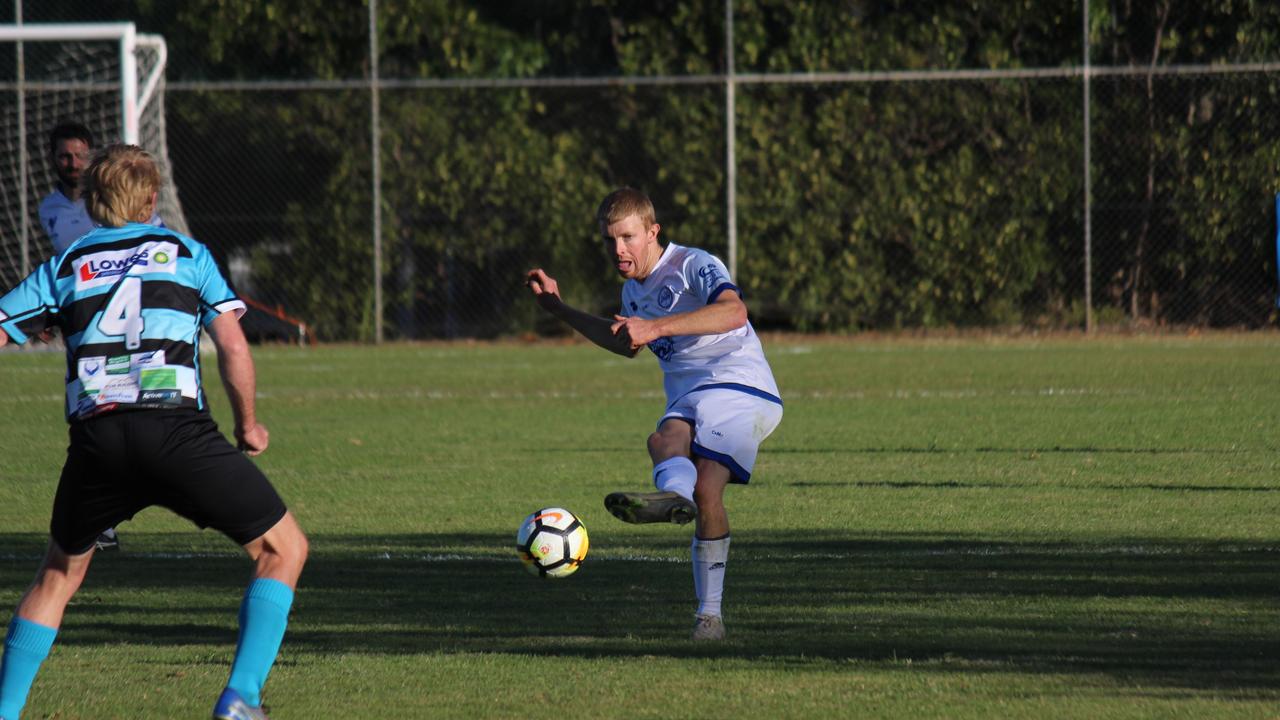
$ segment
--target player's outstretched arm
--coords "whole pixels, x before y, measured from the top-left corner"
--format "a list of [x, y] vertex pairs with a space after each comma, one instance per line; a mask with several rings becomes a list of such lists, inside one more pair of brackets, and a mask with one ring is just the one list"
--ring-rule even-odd
[[9, 339], [7, 333], [0, 327], [0, 347], [5, 346], [8, 342]]
[[232, 408], [235, 422], [235, 437], [241, 449], [250, 455], [258, 455], [267, 448], [269, 438], [267, 429], [256, 421], [255, 399], [256, 387], [256, 373], [248, 344], [234, 312], [226, 312], [215, 318], [209, 328], [218, 352], [219, 371]]
[[592, 315], [567, 305], [561, 300], [556, 281], [539, 268], [528, 272], [526, 282], [541, 307], [568, 324], [589, 340], [608, 351], [627, 357], [634, 357], [638, 351], [638, 347], [632, 347], [633, 344], [625, 329], [615, 334], [610, 320]]

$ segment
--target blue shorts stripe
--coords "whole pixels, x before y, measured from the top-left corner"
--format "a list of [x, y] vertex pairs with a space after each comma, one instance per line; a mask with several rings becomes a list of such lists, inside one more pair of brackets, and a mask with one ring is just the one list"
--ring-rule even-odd
[[716, 461], [729, 469], [731, 473], [730, 483], [747, 484], [752, 474], [747, 471], [731, 457], [725, 454], [710, 450], [694, 441], [691, 446], [692, 454]]
[[668, 407], [672, 407], [681, 399], [686, 396], [703, 390], [722, 389], [733, 390], [764, 399], [782, 406], [783, 402], [779, 397], [758, 388], [737, 383], [715, 383], [713, 384], [703, 385], [695, 388], [671, 403]]

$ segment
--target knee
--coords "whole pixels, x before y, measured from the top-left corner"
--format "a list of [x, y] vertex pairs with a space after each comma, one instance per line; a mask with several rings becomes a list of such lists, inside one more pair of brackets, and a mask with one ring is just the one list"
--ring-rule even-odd
[[309, 554], [309, 541], [303, 532], [295, 525], [291, 534], [284, 543], [280, 553], [284, 559], [300, 568], [305, 564]]
[[698, 507], [700, 512], [714, 508], [720, 508], [723, 504], [723, 489], [710, 487], [704, 483], [698, 483], [694, 489], [694, 502]]
[[300, 571], [307, 559], [309, 552], [309, 540], [291, 517], [286, 522], [282, 522], [265, 537], [262, 549], [262, 559], [267, 562], [283, 564]]
[[662, 451], [665, 446], [665, 440], [663, 436], [660, 432], [655, 431], [648, 436], [647, 443], [648, 450], [651, 456], [656, 457], [662, 454]]
[[655, 431], [649, 435], [647, 445], [651, 458], [656, 462], [679, 456], [689, 456], [689, 440], [677, 433], [665, 433], [661, 431]]

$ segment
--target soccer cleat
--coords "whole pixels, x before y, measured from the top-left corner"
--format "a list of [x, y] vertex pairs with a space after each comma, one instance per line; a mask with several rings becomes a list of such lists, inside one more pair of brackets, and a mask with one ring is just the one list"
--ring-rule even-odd
[[116, 531], [112, 528], [104, 531], [99, 535], [95, 542], [96, 551], [115, 551], [120, 549], [119, 537]]
[[223, 692], [214, 708], [212, 716], [214, 720], [269, 720], [263, 709], [259, 707], [249, 706], [237, 692], [230, 688], [226, 688]]
[[690, 501], [673, 492], [637, 493], [615, 492], [606, 496], [604, 503], [607, 510], [617, 518], [627, 523], [638, 524], [666, 522], [677, 524], [685, 524], [695, 519], [697, 514], [696, 506]]
[[695, 641], [716, 641], [723, 640], [725, 636], [725, 627], [721, 616], [697, 614], [695, 618], [695, 625], [690, 638]]

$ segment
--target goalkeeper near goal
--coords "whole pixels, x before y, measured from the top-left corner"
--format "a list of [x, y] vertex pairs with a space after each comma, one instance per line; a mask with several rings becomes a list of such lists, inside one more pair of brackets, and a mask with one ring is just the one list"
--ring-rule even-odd
[[645, 346], [656, 356], [663, 371], [667, 408], [647, 442], [657, 493], [615, 492], [605, 498], [605, 507], [618, 519], [631, 523], [669, 522], [679, 524], [697, 521], [691, 551], [697, 604], [692, 639], [718, 641], [726, 636], [721, 607], [731, 532], [723, 498], [728, 483], [746, 484], [750, 480], [759, 445], [777, 426], [784, 412], [781, 398], [760, 342], [748, 319], [747, 309], [721, 260], [703, 250], [657, 241], [660, 229], [652, 201], [639, 190], [624, 188], [609, 194], [599, 206], [596, 222], [623, 280], [621, 313], [611, 321], [564, 305], [556, 280], [540, 268], [527, 271], [526, 283], [541, 306], [601, 347], [630, 358]]

